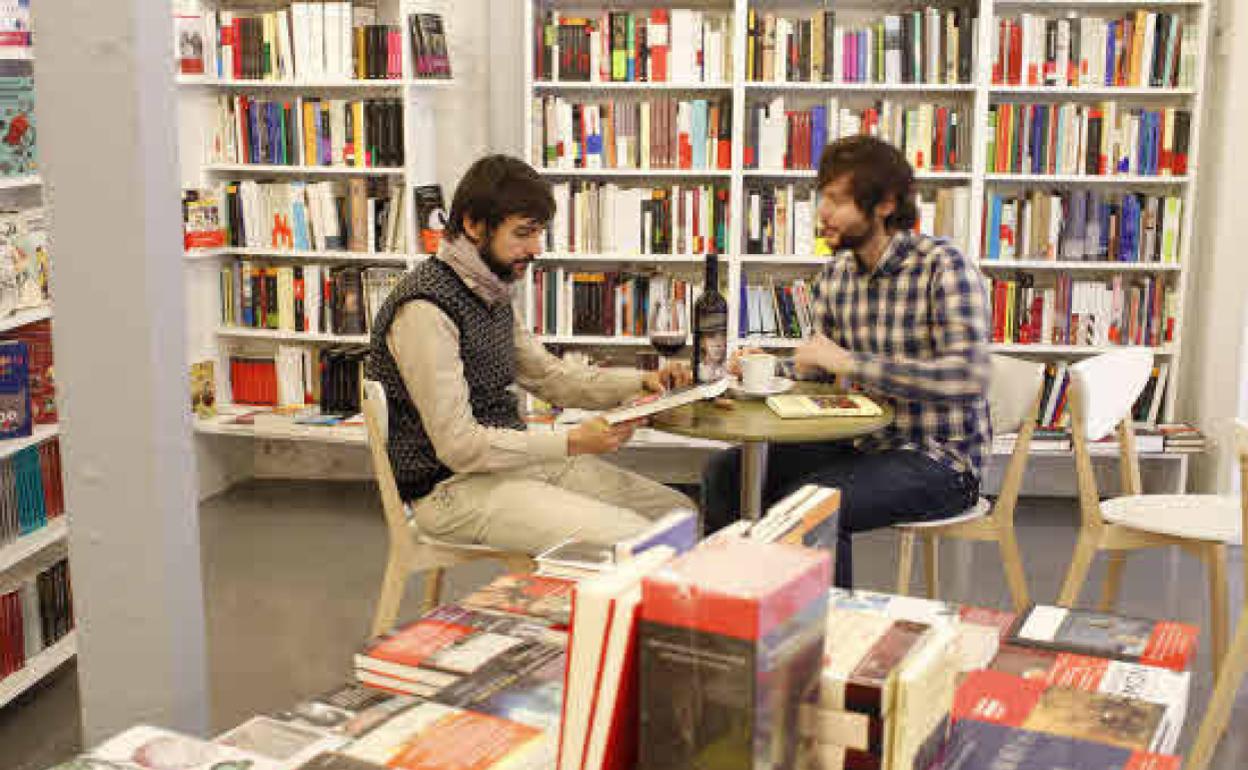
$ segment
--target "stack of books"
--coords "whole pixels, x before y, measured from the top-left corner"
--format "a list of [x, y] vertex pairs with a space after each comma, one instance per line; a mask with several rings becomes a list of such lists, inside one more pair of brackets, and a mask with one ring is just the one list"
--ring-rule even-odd
[[1207, 448], [1207, 439], [1199, 429], [1187, 423], [1175, 423], [1173, 424], [1164, 424], [1157, 426], [1164, 438], [1164, 446], [1166, 452], [1203, 453]]

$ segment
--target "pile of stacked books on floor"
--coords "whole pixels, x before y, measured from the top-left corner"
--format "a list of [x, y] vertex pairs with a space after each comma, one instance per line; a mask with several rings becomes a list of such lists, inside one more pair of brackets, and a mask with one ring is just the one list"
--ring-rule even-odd
[[[757, 525], [742, 524], [697, 543], [694, 513], [676, 511], [635, 539], [604, 549], [573, 542], [544, 555], [543, 567], [575, 578], [547, 574], [505, 575], [456, 604], [443, 606], [366, 644], [355, 658], [355, 681], [286, 711], [254, 718], [209, 742], [149, 727], [135, 727], [85, 755], [124, 770], [172, 766], [190, 770], [228, 767], [255, 770], [685, 770], [791, 770], [851, 768], [870, 770], [1127, 770], [1179, 770], [1174, 750], [1185, 717], [1197, 630], [1188, 626], [1037, 605], [1022, 614], [867, 592], [829, 591], [832, 565], [824, 539], [835, 530], [839, 494], [811, 486], [776, 506]], [[97, 766], [82, 760], [63, 769]]]

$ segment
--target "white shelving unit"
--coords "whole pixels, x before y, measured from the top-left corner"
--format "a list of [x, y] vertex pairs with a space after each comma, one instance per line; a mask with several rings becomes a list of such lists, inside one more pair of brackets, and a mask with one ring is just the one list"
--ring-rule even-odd
[[[893, 98], [910, 102], [928, 99], [967, 106], [972, 123], [969, 170], [937, 172], [919, 170], [915, 177], [926, 189], [938, 185], [967, 186], [970, 195], [968, 255], [979, 263], [988, 278], [1018, 271], [1073, 274], [1082, 276], [1145, 275], [1166, 277], [1179, 292], [1174, 341], [1151, 350], [1171, 361], [1165, 416], [1172, 416], [1182, 352], [1182, 321], [1189, 278], [1202, 118], [1213, 0], [981, 0], [976, 4], [975, 53], [972, 82], [960, 84], [903, 84], [748, 81], [745, 67], [749, 11], [793, 16], [813, 13], [825, 5], [799, 0], [706, 0], [692, 5], [731, 14], [732, 83], [624, 83], [535, 81], [531, 70], [534, 59], [534, 25], [538, 12], [549, 7], [581, 17], [618, 9], [611, 3], [580, 0], [526, 0], [525, 29], [525, 152], [533, 147], [533, 97], [564, 93], [577, 100], [637, 98], [674, 91], [712, 100], [731, 90], [733, 117], [732, 164], [730, 170], [694, 171], [587, 169], [539, 169], [551, 179], [636, 180], [637, 184], [666, 182], [674, 178], [727, 179], [730, 193], [729, 250], [721, 256], [732, 330], [737, 330], [737, 300], [741, 284], [752, 273], [775, 267], [788, 273], [825, 264], [825, 259], [807, 255], [761, 255], [744, 253], [744, 191], [747, 180], [813, 182], [815, 170], [745, 169], [742, 141], [748, 104], [780, 94], [812, 99], [839, 95], [858, 99]], [[1195, 88], [1047, 87], [996, 85], [992, 81], [991, 40], [999, 19], [1029, 13], [1059, 17], [1070, 13], [1105, 17], [1136, 10], [1176, 12], [1200, 31]], [[1001, 174], [987, 172], [987, 115], [991, 104], [1021, 100], [1044, 102], [1121, 100], [1129, 104], [1184, 107], [1193, 113], [1187, 176]], [[1090, 186], [1145, 192], [1181, 192], [1184, 200], [1180, 256], [1176, 264], [1018, 260], [979, 262], [985, 200], [993, 190], [1055, 189]], [[1049, 360], [1085, 356], [1117, 348], [1058, 345], [994, 345], [993, 350]], [[902, 8], [890, 5], [887, 10], [868, 0], [836, 2], [837, 22], [849, 25]], [[561, 346], [626, 347], [637, 344], [636, 338], [548, 336], [543, 341]], [[780, 349], [795, 347], [793, 339], [747, 337], [737, 342]], [[576, 262], [620, 262], [618, 254], [600, 259], [584, 254], [575, 256]], [[674, 256], [662, 261], [697, 262], [700, 256]], [[631, 261], [640, 267], [655, 265], [655, 259], [639, 258]], [[912, 5], [954, 7], [937, 0]]]
[[[228, 180], [262, 178], [291, 181], [360, 178], [379, 178], [401, 182], [409, 195], [401, 215], [409, 251], [392, 253], [235, 247], [189, 250], [182, 255], [188, 265], [188, 292], [192, 299], [190, 360], [215, 359], [218, 401], [226, 410], [231, 405], [228, 364], [232, 352], [289, 344], [322, 347], [367, 345], [368, 335], [346, 335], [232, 327], [220, 324], [219, 266], [234, 260], [248, 260], [262, 264], [289, 263], [317, 263], [330, 267], [339, 265], [411, 267], [429, 255], [417, 252], [420, 247], [412, 194], [415, 187], [436, 181], [434, 170], [427, 167], [427, 159], [438, 157], [433, 127], [413, 113], [433, 115], [438, 95], [462, 84], [453, 79], [416, 79], [407, 20], [408, 13], [440, 11], [446, 19], [449, 5], [427, 0], [356, 0], [356, 4], [376, 8], [378, 23], [402, 25], [402, 79], [360, 80], [337, 79], [253, 80], [224, 79], [213, 76], [178, 76], [183, 185], [189, 188], [213, 188]], [[217, 96], [224, 94], [292, 98], [305, 95], [332, 98], [399, 98], [403, 104], [404, 166], [397, 167], [287, 166], [211, 162], [208, 149]], [[361, 429], [289, 425], [289, 429], [228, 424], [219, 420], [196, 420], [195, 429], [199, 433], [345, 443], [364, 443]], [[243, 12], [275, 10], [282, 2], [258, 6], [238, 0], [205, 0], [206, 6]], [[344, 440], [335, 432], [345, 432], [352, 439]], [[452, 50], [452, 68], [457, 64]]]
[[[76, 634], [71, 633], [28, 660], [23, 668], [0, 679], [0, 709], [42, 681], [46, 676], [76, 655]], [[71, 525], [69, 513], [49, 519], [42, 527], [0, 546], [0, 581], [51, 548], [67, 541]], [[24, 176], [0, 178], [0, 207], [7, 209], [26, 209], [47, 205], [41, 176], [36, 173]], [[29, 436], [0, 441], [0, 461], [7, 460], [23, 450], [40, 445], [61, 435], [58, 424], [43, 425], [35, 424]], [[7, 334], [31, 324], [49, 320], [53, 317], [53, 306], [48, 306], [21, 310], [0, 320], [0, 334]], [[35, 59], [31, 48], [0, 48], [0, 60], [23, 63], [15, 66], [29, 68]]]

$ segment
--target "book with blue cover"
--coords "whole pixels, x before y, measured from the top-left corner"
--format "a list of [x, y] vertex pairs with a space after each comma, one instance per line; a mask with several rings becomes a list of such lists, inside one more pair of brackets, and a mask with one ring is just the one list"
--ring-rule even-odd
[[29, 350], [25, 342], [19, 341], [0, 342], [0, 439], [7, 439], [29, 436], [32, 431], [32, 417], [30, 399], [29, 362]]

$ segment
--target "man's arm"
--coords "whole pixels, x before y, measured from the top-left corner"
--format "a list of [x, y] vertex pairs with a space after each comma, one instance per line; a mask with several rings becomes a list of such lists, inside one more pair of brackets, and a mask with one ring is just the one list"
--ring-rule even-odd
[[564, 407], [576, 407], [590, 409], [605, 409], [613, 407], [643, 391], [643, 373], [637, 369], [597, 367], [567, 362], [549, 353], [517, 317], [515, 332], [517, 363], [517, 381], [521, 387], [549, 403]]
[[988, 305], [987, 294], [981, 275], [960, 256], [944, 259], [934, 272], [930, 292], [932, 304], [932, 334], [935, 341], [935, 357], [922, 359], [857, 352], [851, 352], [852, 364], [848, 373], [851, 379], [900, 398], [912, 400], [962, 400], [983, 396], [986, 391], [991, 370], [988, 355]]
[[566, 431], [526, 431], [484, 427], [474, 418], [469, 399], [469, 388], [464, 377], [457, 328], [448, 316], [433, 304], [425, 301], [412, 301], [399, 310], [387, 334], [387, 346], [397, 363], [404, 383], [420, 415], [440, 461], [456, 473], [499, 471], [540, 461], [566, 457], [568, 453], [568, 435]]

